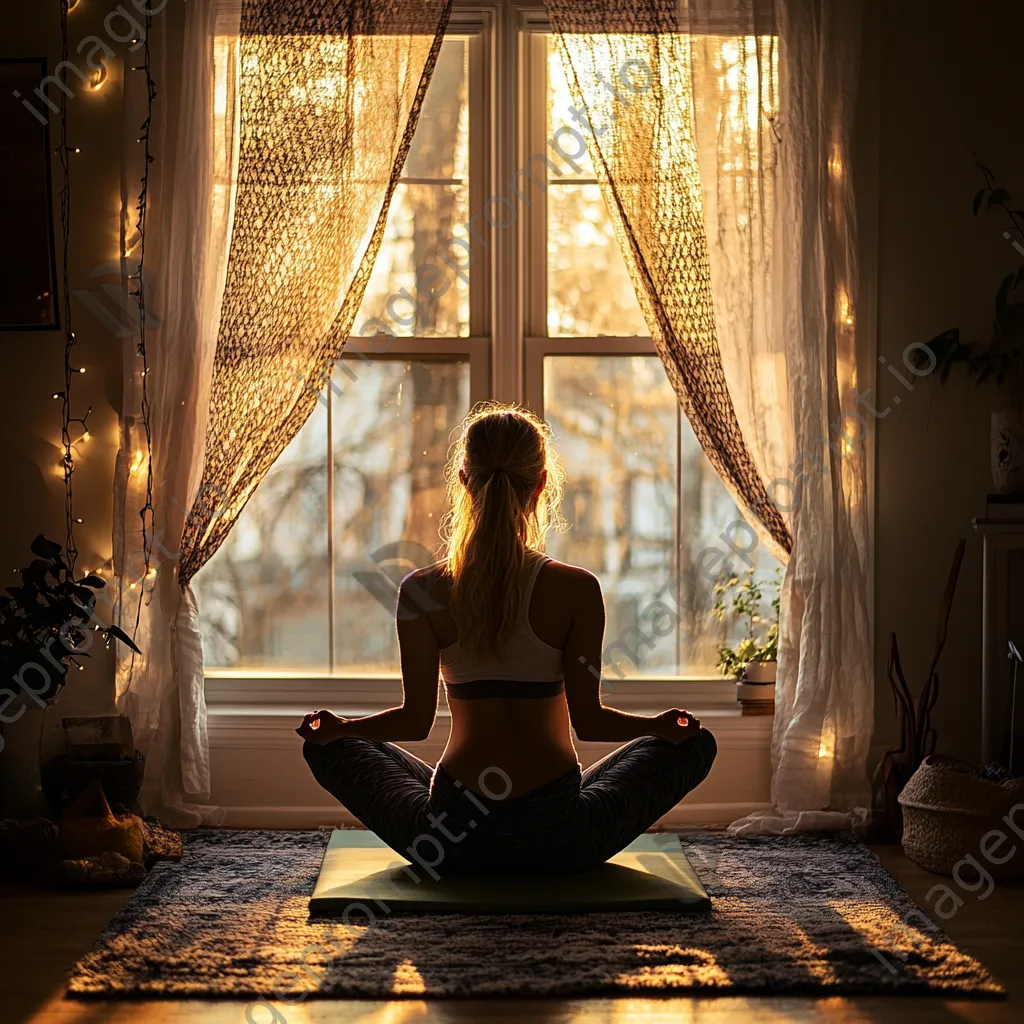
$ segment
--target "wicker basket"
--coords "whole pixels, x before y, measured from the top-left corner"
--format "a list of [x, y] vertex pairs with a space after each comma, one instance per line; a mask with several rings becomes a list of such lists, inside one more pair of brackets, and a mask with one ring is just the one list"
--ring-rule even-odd
[[[1024, 883], [1024, 842], [1003, 819], [1016, 804], [1024, 804], [1024, 777], [996, 783], [985, 779], [977, 767], [950, 757], [934, 756], [925, 759], [899, 795], [903, 813], [903, 850], [909, 858], [927, 870], [950, 877], [955, 865], [969, 854], [985, 867], [996, 881]], [[1014, 846], [1018, 851], [1003, 865], [992, 864], [982, 854], [981, 842], [986, 833], [996, 828], [1009, 837], [998, 849], [998, 856], [1005, 857]], [[1024, 828], [1024, 811], [1018, 811], [1014, 818], [1019, 828]]]

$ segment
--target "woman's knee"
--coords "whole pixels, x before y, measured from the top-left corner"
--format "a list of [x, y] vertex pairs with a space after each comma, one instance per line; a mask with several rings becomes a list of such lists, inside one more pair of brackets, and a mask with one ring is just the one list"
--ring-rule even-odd
[[329, 767], [335, 767], [351, 752], [369, 741], [354, 737], [347, 737], [331, 741], [326, 744], [315, 743], [307, 739], [303, 745], [303, 757], [315, 776], [319, 779], [322, 772]]
[[658, 752], [658, 756], [662, 758], [668, 756], [675, 759], [675, 763], [682, 767], [688, 789], [692, 789], [706, 778], [717, 756], [717, 743], [712, 733], [703, 727], [695, 735], [677, 744], [659, 737], [644, 737], [634, 742]]
[[303, 756], [307, 765], [318, 782], [323, 783], [324, 773], [330, 763], [325, 745], [314, 743], [307, 739], [303, 745]]
[[714, 735], [707, 729], [701, 728], [697, 735], [691, 741], [695, 746], [699, 756], [700, 779], [703, 780], [708, 775], [717, 756], [718, 748]]

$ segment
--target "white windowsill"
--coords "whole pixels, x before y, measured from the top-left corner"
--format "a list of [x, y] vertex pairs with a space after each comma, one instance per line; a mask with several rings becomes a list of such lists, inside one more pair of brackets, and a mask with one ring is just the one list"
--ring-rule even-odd
[[[280, 672], [270, 673], [231, 670], [206, 673], [206, 696], [209, 709], [230, 709], [234, 713], [270, 708], [285, 709], [304, 708], [302, 713], [321, 708], [367, 713], [397, 705], [401, 700], [401, 680], [393, 675], [338, 676]], [[694, 711], [718, 708], [737, 710], [734, 681], [718, 678], [695, 677], [644, 677], [633, 679], [605, 681], [601, 688], [605, 704], [629, 711], [660, 711], [673, 706], [684, 707]], [[446, 708], [443, 685], [439, 690], [439, 711]]]

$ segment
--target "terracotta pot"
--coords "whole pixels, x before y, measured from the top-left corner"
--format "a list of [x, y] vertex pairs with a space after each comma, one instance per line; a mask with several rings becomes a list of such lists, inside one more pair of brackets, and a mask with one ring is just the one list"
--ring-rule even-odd
[[993, 483], [997, 493], [1024, 493], [1024, 417], [1019, 413], [991, 413], [991, 468]]

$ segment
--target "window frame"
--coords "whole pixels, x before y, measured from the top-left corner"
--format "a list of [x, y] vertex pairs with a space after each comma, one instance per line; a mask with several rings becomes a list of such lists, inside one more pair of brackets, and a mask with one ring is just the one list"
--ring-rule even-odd
[[[544, 416], [544, 359], [557, 355], [657, 356], [650, 336], [548, 336], [547, 331], [547, 189], [519, 179], [526, 201], [515, 193], [515, 174], [530, 165], [531, 156], [548, 152], [546, 37], [552, 30], [542, 0], [455, 2], [446, 34], [468, 37], [469, 169], [468, 209], [484, 258], [474, 255], [470, 280], [470, 316], [468, 337], [393, 337], [386, 352], [372, 351], [365, 336], [350, 336], [344, 354], [368, 360], [461, 359], [469, 364], [471, 405], [487, 399], [520, 403]], [[401, 700], [401, 677], [397, 674], [280, 671], [272, 669], [206, 668], [206, 699], [214, 714], [253, 713], [264, 714], [323, 705], [362, 714]], [[736, 707], [732, 682], [713, 674], [692, 676], [645, 676], [603, 686], [620, 708], [660, 710], [667, 700], [687, 707]], [[518, 216], [503, 230], [479, 215], [489, 197], [504, 195], [515, 201]], [[335, 665], [334, 585], [329, 592], [329, 665]], [[328, 515], [333, 523], [332, 459], [328, 458]], [[328, 557], [333, 567], [333, 524], [328, 532]], [[442, 687], [438, 711], [448, 714]]]

